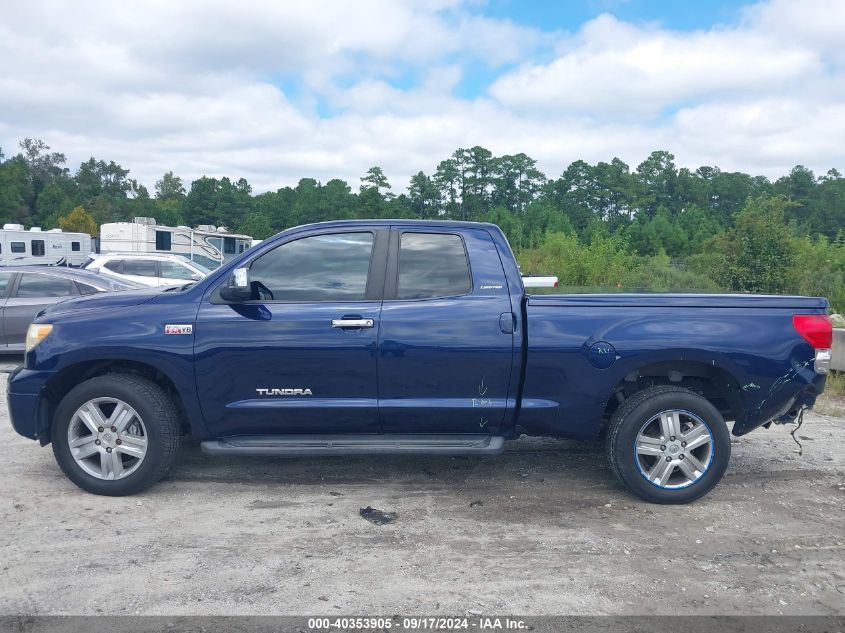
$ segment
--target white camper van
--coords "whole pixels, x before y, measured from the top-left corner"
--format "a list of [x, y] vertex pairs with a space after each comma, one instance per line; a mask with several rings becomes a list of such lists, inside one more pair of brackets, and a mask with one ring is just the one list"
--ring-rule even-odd
[[79, 267], [91, 256], [91, 236], [84, 233], [63, 232], [60, 228], [42, 232], [41, 227], [33, 227], [27, 231], [21, 224], [4, 224], [0, 244], [0, 266], [19, 265], [61, 265]]
[[209, 269], [213, 270], [232, 257], [250, 248], [253, 239], [249, 236], [231, 233], [224, 227], [201, 225], [196, 228], [184, 226], [172, 227], [157, 225], [154, 218], [137, 217], [131, 222], [105, 223], [100, 228], [100, 253], [166, 253], [180, 255]]

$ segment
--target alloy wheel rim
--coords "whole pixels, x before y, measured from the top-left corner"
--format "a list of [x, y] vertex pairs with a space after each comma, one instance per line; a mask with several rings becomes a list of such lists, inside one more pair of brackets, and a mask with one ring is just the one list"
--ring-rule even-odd
[[117, 480], [125, 478], [135, 472], [144, 460], [148, 446], [148, 438], [145, 425], [135, 409], [125, 402], [117, 398], [102, 397], [92, 399], [80, 406], [74, 414], [68, 428], [68, 444], [72, 456], [79, 467], [88, 474], [100, 480]]
[[701, 479], [709, 469], [713, 459], [714, 449], [714, 439], [710, 427], [701, 417], [686, 410], [673, 409], [661, 412], [649, 419], [640, 429], [636, 437], [633, 448], [636, 463], [641, 476], [654, 486], [664, 489], [678, 489], [688, 487]]

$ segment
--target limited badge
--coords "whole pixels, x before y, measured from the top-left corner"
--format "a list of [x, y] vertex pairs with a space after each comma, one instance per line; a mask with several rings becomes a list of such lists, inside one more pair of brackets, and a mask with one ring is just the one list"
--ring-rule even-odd
[[193, 332], [193, 326], [190, 324], [166, 324], [165, 327], [165, 335], [191, 335]]

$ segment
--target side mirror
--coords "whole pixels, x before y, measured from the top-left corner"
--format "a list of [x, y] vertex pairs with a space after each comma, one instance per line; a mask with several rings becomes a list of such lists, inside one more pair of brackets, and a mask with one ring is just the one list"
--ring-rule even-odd
[[190, 275], [190, 279], [194, 281], [199, 281], [203, 279], [203, 276], [198, 273], [194, 273]]
[[233, 303], [239, 303], [249, 300], [252, 296], [252, 292], [251, 285], [249, 281], [249, 268], [237, 268], [232, 273], [227, 283], [220, 288], [220, 297], [225, 301]]

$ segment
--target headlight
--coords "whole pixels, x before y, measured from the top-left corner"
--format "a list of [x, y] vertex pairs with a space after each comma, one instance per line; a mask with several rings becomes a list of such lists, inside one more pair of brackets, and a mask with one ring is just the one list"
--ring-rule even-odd
[[51, 333], [53, 326], [49, 324], [34, 324], [34, 323], [29, 326], [26, 337], [25, 344], [25, 353], [29, 353], [33, 349]]

